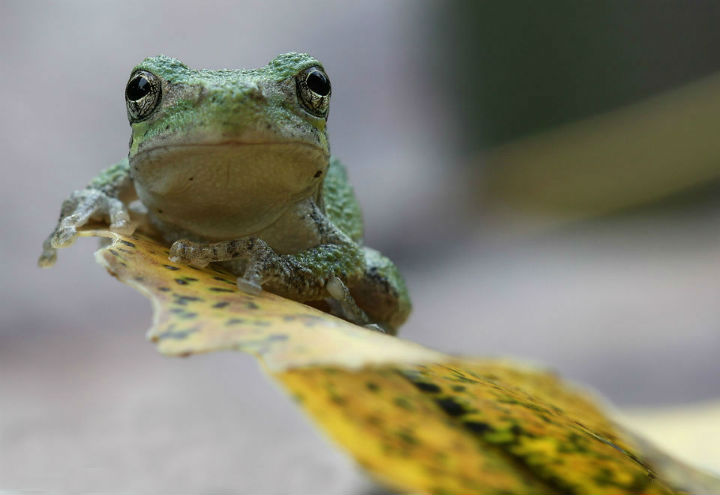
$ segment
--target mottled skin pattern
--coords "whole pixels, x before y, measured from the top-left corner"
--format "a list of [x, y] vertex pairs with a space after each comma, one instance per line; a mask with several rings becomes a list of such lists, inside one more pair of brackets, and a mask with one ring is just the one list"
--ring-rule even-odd
[[[132, 131], [128, 158], [102, 172], [84, 190], [76, 191], [63, 204], [58, 225], [46, 242], [39, 262], [43, 267], [54, 264], [57, 248], [73, 243], [78, 229], [91, 220], [105, 220], [116, 233], [130, 234], [137, 225], [171, 245], [169, 259], [201, 267], [217, 262], [238, 276], [238, 285], [248, 291], [266, 290], [324, 309], [358, 324], [373, 324], [394, 334], [410, 312], [410, 302], [405, 285], [394, 264], [380, 253], [362, 245], [363, 228], [361, 213], [343, 165], [330, 154], [326, 128], [330, 91], [329, 81], [320, 63], [309, 55], [293, 53], [278, 56], [265, 67], [251, 70], [192, 70], [177, 60], [162, 56], [147, 58], [132, 71], [125, 94]], [[130, 216], [128, 205], [137, 198], [144, 208]]]

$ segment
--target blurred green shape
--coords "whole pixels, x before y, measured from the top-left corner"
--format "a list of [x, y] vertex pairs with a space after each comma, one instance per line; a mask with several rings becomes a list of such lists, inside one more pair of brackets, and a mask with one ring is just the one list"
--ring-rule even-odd
[[453, 0], [438, 5], [431, 23], [435, 32], [435, 78], [462, 120], [465, 147], [469, 152], [487, 148], [543, 130], [618, 108], [711, 74], [720, 69], [720, 30], [716, 27], [720, 14], [720, 2], [642, 1], [609, 0], [601, 2], [514, 0], [502, 2]]

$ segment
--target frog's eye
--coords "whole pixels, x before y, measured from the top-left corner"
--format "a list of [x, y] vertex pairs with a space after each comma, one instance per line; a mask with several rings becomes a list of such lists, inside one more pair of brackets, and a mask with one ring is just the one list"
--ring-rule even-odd
[[161, 100], [162, 86], [159, 78], [150, 72], [144, 71], [137, 71], [131, 75], [126, 87], [125, 93], [128, 115], [131, 123], [139, 122], [148, 118]]
[[328, 113], [331, 90], [330, 82], [328, 77], [322, 69], [318, 67], [312, 67], [303, 71], [296, 76], [297, 91], [299, 98], [303, 105], [310, 113], [319, 117], [326, 117]]

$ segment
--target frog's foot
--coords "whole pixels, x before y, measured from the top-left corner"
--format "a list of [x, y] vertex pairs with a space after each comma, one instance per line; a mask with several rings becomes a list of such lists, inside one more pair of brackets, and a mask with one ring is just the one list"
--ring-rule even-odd
[[237, 277], [236, 282], [237, 287], [242, 291], [251, 294], [256, 295], [262, 293], [262, 285], [258, 280], [254, 279], [247, 278], [244, 276], [240, 277]]
[[174, 262], [180, 262], [203, 268], [212, 262], [220, 262], [241, 259], [246, 260], [243, 275], [238, 277], [236, 282], [239, 289], [252, 294], [260, 293], [266, 277], [266, 271], [270, 260], [278, 257], [262, 239], [250, 237], [241, 239], [208, 243], [201, 243], [184, 240], [175, 241], [171, 247], [169, 255], [169, 259]]
[[388, 334], [388, 331], [378, 324], [376, 323], [372, 323], [364, 325], [366, 329], [367, 329], [379, 332], [379, 333]]
[[[336, 304], [333, 305], [339, 316], [351, 322], [359, 325], [368, 327], [373, 325], [365, 312], [358, 306], [346, 285], [337, 277], [333, 276], [328, 281], [325, 286], [328, 293]], [[380, 329], [384, 334], [384, 331]]]
[[170, 250], [169, 259], [174, 262], [180, 262], [203, 268], [212, 262], [222, 262], [241, 258], [246, 261], [243, 275], [237, 278], [237, 287], [248, 293], [257, 294], [262, 290], [262, 284], [264, 280], [264, 274], [268, 259], [276, 256], [270, 247], [263, 241], [257, 238], [246, 238], [236, 240], [224, 241], [213, 243], [200, 243], [187, 240], [179, 240], [174, 242]]
[[239, 258], [252, 259], [258, 256], [260, 253], [270, 249], [264, 241], [256, 238], [245, 238], [235, 240], [223, 241], [211, 243], [197, 242], [193, 242], [186, 239], [182, 239], [174, 242], [170, 248], [169, 259], [174, 262], [179, 262], [203, 268], [212, 262], [218, 262], [227, 261]]
[[43, 251], [38, 261], [39, 265], [43, 267], [52, 266], [56, 260], [58, 248], [67, 247], [74, 243], [78, 235], [78, 229], [85, 225], [93, 218], [100, 218], [109, 220], [111, 230], [117, 233], [127, 235], [132, 234], [134, 230], [127, 208], [121, 200], [111, 197], [96, 189], [87, 189], [76, 191], [62, 203], [60, 219], [55, 229], [43, 244]]
[[57, 248], [66, 247], [72, 244], [77, 238], [77, 229], [87, 224], [91, 218], [105, 218], [109, 220], [111, 230], [120, 234], [130, 235], [134, 230], [130, 222], [130, 217], [126, 207], [123, 202], [116, 198], [111, 197], [98, 190], [86, 189], [87, 190], [76, 191], [62, 204], [61, 217], [57, 227], [50, 239], [52, 247]]
[[206, 266], [212, 261], [218, 261], [218, 259], [214, 259], [214, 251], [211, 244], [203, 243], [197, 243], [182, 239], [174, 242], [169, 251], [169, 260], [176, 263], [182, 263], [202, 268]]

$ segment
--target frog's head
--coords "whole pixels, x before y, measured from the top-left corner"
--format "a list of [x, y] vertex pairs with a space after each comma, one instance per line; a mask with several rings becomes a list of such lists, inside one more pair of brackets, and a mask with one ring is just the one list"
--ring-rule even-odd
[[163, 56], [147, 58], [132, 71], [125, 92], [128, 116], [132, 129], [129, 157], [133, 179], [140, 198], [154, 218], [206, 238], [225, 239], [253, 234], [272, 224], [292, 205], [319, 193], [329, 160], [329, 149], [326, 128], [331, 85], [321, 64], [307, 54], [288, 53], [277, 57], [264, 67], [251, 70], [192, 70], [178, 60]]

